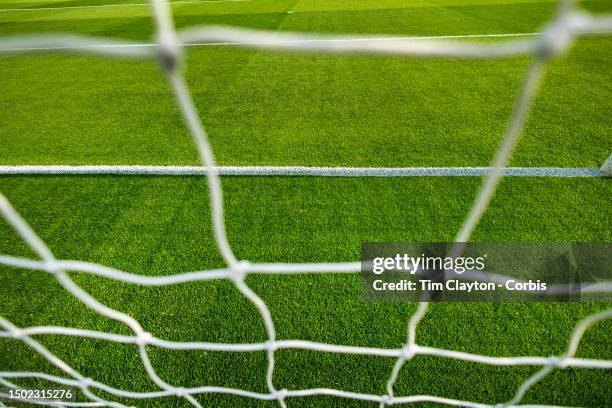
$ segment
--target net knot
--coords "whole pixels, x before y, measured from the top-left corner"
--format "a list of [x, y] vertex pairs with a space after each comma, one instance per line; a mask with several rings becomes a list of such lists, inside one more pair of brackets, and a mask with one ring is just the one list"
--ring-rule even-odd
[[565, 357], [562, 357], [552, 356], [548, 358], [549, 364], [549, 365], [554, 367], [557, 368], [566, 368], [567, 366], [567, 362]]
[[25, 335], [23, 331], [19, 328], [14, 328], [12, 331], [12, 336], [17, 339], [21, 339], [25, 337]]
[[55, 260], [48, 260], [50, 261], [46, 261], [44, 265], [44, 270], [52, 274], [56, 274], [60, 271]]
[[405, 347], [403, 348], [401, 352], [401, 357], [406, 360], [408, 360], [412, 358], [416, 353], [416, 351], [412, 344]]
[[175, 35], [159, 35], [157, 41], [157, 51], [159, 63], [165, 71], [172, 71], [176, 69], [182, 58], [181, 51], [181, 47], [179, 42]]
[[243, 273], [246, 273], [250, 267], [251, 263], [245, 260], [240, 260], [242, 261], [238, 261], [235, 266], [234, 269]]
[[538, 51], [540, 56], [544, 58], [549, 59], [559, 56], [567, 50], [573, 41], [576, 30], [583, 24], [585, 17], [582, 13], [574, 12], [569, 13], [564, 13], [543, 30], [541, 40], [540, 46]]
[[237, 262], [233, 265], [231, 267], [233, 274], [233, 279], [236, 280], [243, 280], [250, 267], [251, 264], [247, 261], [246, 260], [242, 260]]
[[148, 332], [143, 332], [137, 335], [136, 343], [140, 346], [146, 345], [147, 344], [151, 342], [153, 338], [152, 334]]
[[385, 405], [389, 405], [391, 401], [391, 397], [388, 395], [385, 395], [381, 396], [381, 401], [380, 401], [383, 406]]
[[286, 398], [288, 394], [288, 390], [286, 389], [283, 389], [276, 391], [275, 396], [276, 396], [278, 400], [282, 401], [282, 400], [286, 399]]
[[269, 340], [265, 343], [266, 345], [267, 350], [275, 352], [278, 348], [277, 344], [275, 340]]
[[174, 391], [176, 396], [180, 397], [184, 397], [189, 394], [188, 393], [186, 389], [187, 388], [181, 387], [177, 387]]
[[90, 387], [94, 384], [94, 380], [88, 377], [85, 377], [80, 380], [80, 388], [82, 389], [86, 389]]

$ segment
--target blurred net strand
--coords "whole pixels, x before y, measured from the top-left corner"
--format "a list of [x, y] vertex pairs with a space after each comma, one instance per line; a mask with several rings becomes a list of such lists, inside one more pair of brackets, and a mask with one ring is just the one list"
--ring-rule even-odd
[[[413, 351], [415, 355], [421, 354], [498, 366], [540, 366], [550, 364], [552, 357], [534, 357], [530, 356], [506, 357], [487, 356], [430, 347], [414, 344]], [[33, 336], [40, 335], [58, 335], [88, 338], [126, 344], [137, 344], [139, 340], [137, 336], [122, 335], [113, 333], [65, 327], [51, 326], [38, 326], [34, 327], [22, 328], [16, 332], [10, 331], [0, 331], [0, 338], [19, 338], [19, 335]], [[299, 340], [278, 340], [274, 342], [274, 349], [303, 349], [323, 352], [388, 357], [399, 357], [405, 352], [402, 348], [394, 349], [341, 345]], [[152, 336], [143, 340], [147, 345], [174, 350], [194, 350], [240, 352], [250, 352], [265, 351], [268, 346], [268, 342], [256, 343], [222, 343], [169, 341]], [[570, 357], [564, 361], [565, 366], [570, 367], [612, 368], [612, 361]], [[0, 377], [8, 372], [0, 373]]]
[[[71, 260], [57, 260], [50, 263], [26, 258], [0, 255], [0, 264], [26, 269], [35, 270], [52, 274], [59, 269], [69, 272], [80, 272], [128, 283], [144, 286], [166, 286], [193, 282], [226, 279], [232, 278], [234, 272], [230, 269], [219, 269], [185, 272], [172, 275], [150, 276], [129, 273], [102, 265], [88, 262]], [[372, 263], [328, 263], [282, 264], [248, 263], [244, 262], [244, 272], [250, 275], [262, 274], [285, 275], [293, 274], [348, 273], [359, 273], [362, 267], [369, 267]], [[555, 295], [601, 293], [607, 293], [612, 292], [612, 281], [603, 281], [572, 284], [553, 284], [544, 292], [523, 287], [514, 290], [520, 292], [551, 296]], [[509, 276], [484, 271], [466, 270], [463, 274], [456, 276], [459, 280], [489, 282], [504, 285], [510, 281], [520, 284], [528, 282]], [[423, 275], [422, 271], [417, 271], [415, 275]]]
[[[201, 406], [193, 395], [208, 393], [223, 393], [264, 400], [277, 400], [283, 408], [286, 398], [322, 395], [376, 402], [381, 405], [426, 402], [468, 407], [504, 407], [517, 405], [531, 387], [555, 369], [569, 366], [597, 368], [610, 368], [611, 361], [574, 358], [580, 340], [588, 328], [600, 321], [612, 318], [612, 309], [591, 315], [580, 321], [575, 328], [566, 352], [555, 357], [492, 357], [420, 346], [416, 342], [417, 326], [426, 314], [429, 302], [420, 302], [408, 325], [407, 341], [401, 349], [393, 350], [327, 344], [295, 340], [277, 341], [275, 329], [268, 306], [245, 283], [246, 276], [253, 272], [282, 273], [323, 272], [326, 267], [333, 271], [349, 272], [359, 270], [359, 262], [336, 264], [253, 264], [236, 259], [226, 236], [221, 185], [208, 139], [190, 95], [182, 71], [182, 48], [185, 44], [204, 41], [222, 41], [248, 47], [294, 51], [364, 54], [409, 55], [421, 57], [498, 58], [529, 54], [534, 55], [507, 130], [489, 172], [482, 185], [455, 242], [466, 242], [489, 204], [515, 145], [542, 77], [547, 62], [567, 49], [575, 37], [612, 31], [612, 16], [594, 16], [574, 10], [572, 1], [562, 1], [556, 16], [540, 36], [534, 39], [491, 44], [474, 44], [441, 40], [383, 40], [374, 42], [352, 41], [350, 37], [323, 37], [223, 27], [208, 27], [185, 30], [176, 35], [168, 4], [160, 0], [151, 0], [157, 31], [157, 47], [107, 47], [109, 40], [76, 36], [13, 37], [0, 39], [0, 53], [13, 53], [47, 51], [44, 47], [55, 46], [79, 52], [157, 60], [164, 71], [198, 152], [202, 164], [212, 170], [206, 173], [211, 204], [211, 214], [216, 244], [228, 268], [209, 272], [214, 279], [231, 279], [236, 287], [257, 309], [264, 323], [268, 339], [264, 343], [239, 345], [189, 342], [185, 343], [164, 341], [145, 331], [137, 320], [126, 314], [106, 306], [74, 283], [67, 273], [71, 261], [57, 261], [46, 245], [21, 217], [4, 196], [0, 196], [0, 212], [42, 261], [35, 261], [5, 256], [0, 257], [0, 264], [25, 266], [54, 274], [64, 288], [88, 307], [102, 315], [126, 324], [136, 336], [127, 336], [62, 327], [44, 327], [20, 329], [0, 316], [1, 337], [11, 337], [22, 341], [73, 379], [67, 379], [42, 373], [26, 372], [0, 372], [0, 383], [14, 385], [6, 378], [36, 378], [79, 388], [92, 401], [81, 403], [54, 401], [37, 402], [59, 406], [102, 406], [123, 407], [121, 403], [104, 399], [93, 393], [92, 388], [120, 397], [137, 399], [176, 396], [184, 398], [195, 407]], [[403, 365], [416, 355], [430, 355], [496, 365], [536, 365], [542, 367], [521, 385], [511, 400], [504, 403], [493, 405], [428, 395], [394, 396], [393, 389]], [[273, 383], [275, 351], [280, 348], [298, 348], [326, 352], [361, 354], [397, 357], [396, 362], [388, 379], [384, 395], [364, 394], [325, 388], [297, 390], [276, 389]], [[152, 366], [146, 349], [146, 345], [182, 349], [213, 349], [221, 351], [266, 351], [268, 363], [266, 374], [267, 394], [232, 388], [208, 386], [192, 388], [174, 387], [160, 378]], [[83, 376], [30, 336], [43, 333], [68, 335], [134, 344], [138, 346], [140, 358], [149, 377], [162, 390], [154, 392], [133, 392], [117, 389]], [[127, 278], [130, 274], [93, 264], [79, 263], [87, 273], [106, 275], [114, 279], [147, 285], [155, 280]], [[201, 271], [182, 281], [207, 280], [206, 271]], [[162, 285], [181, 282], [176, 276], [173, 281], [160, 279], [156, 283]], [[463, 245], [457, 244], [450, 252], [455, 256], [461, 252]]]
[[[446, 57], [487, 59], [504, 58], [523, 55], [552, 52], [558, 54], [568, 47], [567, 41], [577, 37], [606, 35], [612, 32], [612, 16], [595, 16], [579, 11], [569, 11], [556, 19], [540, 33], [529, 33], [533, 38], [522, 40], [508, 40], [490, 44], [482, 42], [470, 43], [463, 41], [427, 37], [419, 38], [314, 35], [302, 33], [280, 32], [221, 26], [210, 26], [191, 28], [178, 31], [174, 36], [178, 47], [200, 44], [219, 44], [282, 51], [338, 54], [342, 53], [357, 54], [407, 55], [417, 57]], [[11, 36], [0, 39], [0, 53], [72, 52], [144, 59], [159, 59], [160, 42], [153, 44], [138, 42], [127, 42], [97, 37], [65, 34], [44, 36], [28, 35]]]

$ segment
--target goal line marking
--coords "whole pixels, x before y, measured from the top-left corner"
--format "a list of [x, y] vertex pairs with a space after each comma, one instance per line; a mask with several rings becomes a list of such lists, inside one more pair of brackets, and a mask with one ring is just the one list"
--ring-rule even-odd
[[[150, 7], [151, 3], [127, 3], [125, 4], [117, 4], [95, 5], [73, 6], [42, 7], [22, 8], [10, 8], [0, 9], [0, 12], [19, 11], [38, 11], [51, 10], [74, 9], [102, 8], [113, 7], [130, 7], [145, 6]], [[180, 1], [174, 1], [167, 3], [171, 5], [173, 4], [208, 3], [238, 2], [252, 1], [250, 0], [182, 0]]]
[[[309, 176], [332, 177], [444, 177], [452, 176], [467, 177], [478, 177], [487, 176], [490, 167], [321, 167], [299, 166], [217, 166], [217, 174], [225, 176]], [[0, 175], [143, 175], [176, 176], [205, 175], [210, 168], [199, 166], [128, 165], [1, 165], [0, 170]], [[604, 177], [603, 171], [597, 168], [525, 167], [508, 167], [505, 171], [505, 176], [544, 177]]]

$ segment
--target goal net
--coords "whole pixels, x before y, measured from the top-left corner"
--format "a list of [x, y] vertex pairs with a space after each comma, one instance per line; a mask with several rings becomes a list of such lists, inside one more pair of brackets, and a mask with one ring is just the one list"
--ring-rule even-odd
[[[593, 15], [577, 10], [572, 1], [562, 1], [554, 17], [541, 33], [531, 38], [495, 43], [420, 39], [380, 38], [376, 41], [363, 41], [353, 36], [320, 36], [215, 26], [205, 26], [176, 31], [169, 5], [161, 0], [152, 0], [151, 5], [157, 32], [155, 47], [148, 47], [107, 39], [82, 36], [35, 35], [0, 38], [0, 53], [14, 54], [56, 51], [92, 54], [157, 61], [164, 72], [204, 167], [210, 196], [212, 221], [216, 243], [225, 263], [225, 268], [153, 277], [134, 274], [93, 263], [57, 259], [46, 244], [18, 213], [4, 196], [0, 195], [0, 213], [37, 255], [38, 260], [0, 254], [0, 264], [52, 274], [63, 288], [95, 312], [125, 324], [134, 334], [127, 335], [57, 326], [18, 327], [0, 315], [0, 337], [19, 339], [63, 372], [65, 377], [38, 372], [0, 371], [0, 385], [18, 388], [19, 379], [34, 378], [78, 388], [90, 401], [76, 403], [34, 400], [29, 402], [60, 406], [124, 406], [108, 397], [146, 399], [173, 396], [183, 398], [196, 407], [201, 406], [195, 396], [210, 393], [229, 394], [260, 400], [276, 400], [283, 407], [290, 398], [320, 395], [373, 402], [382, 405], [424, 402], [470, 407], [489, 406], [481, 402], [466, 401], [431, 395], [395, 395], [394, 386], [403, 365], [419, 354], [499, 366], [536, 366], [541, 368], [522, 383], [511, 400], [503, 402], [496, 406], [512, 406], [520, 403], [529, 389], [557, 368], [572, 367], [612, 369], [612, 360], [575, 358], [579, 342], [588, 328], [600, 321], [612, 318], [612, 309], [588, 316], [577, 324], [564, 353], [556, 356], [494, 357], [420, 345], [416, 341], [417, 327], [428, 311], [428, 302], [420, 302], [416, 312], [409, 320], [406, 341], [403, 347], [395, 349], [353, 346], [298, 340], [278, 340], [268, 305], [244, 282], [249, 274], [359, 273], [361, 262], [331, 263], [255, 263], [236, 258], [226, 235], [222, 188], [213, 153], [184, 78], [183, 46], [192, 43], [218, 41], [239, 46], [293, 52], [395, 55], [409, 57], [495, 59], [524, 55], [532, 56], [507, 128], [486, 176], [454, 241], [459, 243], [468, 242], [473, 231], [488, 206], [503, 175], [549, 61], [565, 52], [577, 37], [612, 32], [612, 16]], [[149, 286], [166, 286], [189, 282], [212, 280], [229, 280], [258, 310], [267, 332], [267, 342], [238, 344], [203, 342], [179, 342], [164, 340], [146, 331], [134, 317], [106, 306], [71, 280], [70, 272], [87, 273], [130, 284]], [[386, 392], [382, 395], [351, 392], [330, 388], [302, 389], [279, 389], [274, 382], [275, 352], [281, 349], [296, 349], [392, 358], [396, 361], [386, 383]], [[228, 352], [246, 352], [263, 351], [267, 353], [266, 381], [268, 393], [218, 386], [184, 387], [158, 375], [149, 358], [147, 346], [178, 350], [198, 350]], [[158, 391], [138, 392], [116, 388], [83, 375], [55, 355], [33, 337], [42, 334], [64, 335], [137, 345], [142, 363], [151, 380], [159, 387]], [[599, 291], [612, 292], [612, 282], [597, 285]]]

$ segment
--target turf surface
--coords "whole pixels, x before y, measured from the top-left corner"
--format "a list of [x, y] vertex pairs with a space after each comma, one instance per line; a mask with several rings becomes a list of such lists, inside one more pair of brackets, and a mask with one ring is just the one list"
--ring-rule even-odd
[[[394, 58], [291, 56], [218, 47], [189, 47], [187, 78], [198, 108], [204, 117], [218, 161], [222, 164], [401, 166], [482, 166], [489, 162], [502, 133], [528, 60], [523, 58], [504, 61], [428, 61]], [[0, 102], [9, 120], [0, 122], [0, 156], [7, 163], [66, 164], [196, 164], [194, 151], [163, 78], [155, 64], [113, 61], [97, 58], [56, 55], [50, 56], [3, 57]], [[285, 14], [292, 2], [255, 1], [232, 4], [217, 3], [175, 6], [178, 27], [201, 23], [230, 24], [269, 29], [390, 33], [400, 35], [440, 35], [535, 32], [555, 8], [553, 3], [506, 4], [473, 4], [436, 7], [388, 8], [345, 10], [319, 10], [321, 3], [298, 3], [293, 14]], [[612, 149], [612, 120], [607, 109], [612, 91], [610, 65], [612, 38], [581, 40], [569, 54], [552, 64], [512, 165], [531, 166], [599, 167]], [[0, 13], [0, 34], [45, 31], [75, 32], [148, 41], [152, 28], [146, 7], [122, 8]], [[612, 9], [607, 2], [589, 2], [594, 10]]]
[[[523, 59], [491, 62], [421, 61], [386, 58], [290, 56], [217, 47], [189, 48], [187, 78], [221, 164], [436, 166], [487, 165], [498, 142], [527, 62]], [[0, 160], [1, 164], [193, 164], [197, 158], [163, 78], [153, 64], [60, 55], [0, 57]], [[480, 180], [473, 178], [354, 179], [224, 177], [229, 240], [241, 260], [287, 262], [356, 260], [363, 241], [451, 241], [469, 208]], [[205, 183], [198, 178], [78, 177], [1, 177], [0, 188], [60, 258], [93, 261], [141, 274], [158, 275], [223, 266], [213, 243]], [[408, 5], [403, 1], [254, 1], [240, 3], [174, 5], [177, 25], [219, 23], [280, 30], [435, 35], [534, 32], [554, 10], [553, 2], [431, 1]], [[580, 40], [570, 54], [552, 64], [512, 165], [599, 166], [612, 150], [610, 108], [611, 39]], [[271, 309], [279, 339], [297, 339], [377, 347], [401, 347], [414, 304], [364, 303], [358, 276], [251, 277], [247, 281]], [[473, 237], [475, 241], [552, 242], [559, 241], [612, 242], [609, 180], [516, 178], [505, 180]], [[434, 304], [417, 331], [418, 344], [489, 355], [552, 355], [562, 353], [576, 321], [609, 305], [598, 303], [546, 303], [512, 304]], [[162, 338], [187, 341], [264, 342], [266, 333], [254, 308], [227, 282], [195, 283], [162, 288], [143, 288], [74, 273], [75, 280], [102, 301], [137, 318], [147, 330]], [[0, 314], [21, 326], [61, 325], [130, 334], [124, 326], [89, 311], [44, 273], [1, 267], [0, 272]], [[396, 386], [396, 395], [429, 394], [488, 403], [507, 401], [535, 368], [501, 368], [420, 356], [406, 365]], [[320, 386], [381, 395], [394, 360], [285, 350], [278, 352], [274, 381], [277, 388], [300, 389]], [[147, 41], [153, 28], [146, 7], [0, 12], [0, 35], [40, 31], [65, 31]], [[266, 353], [171, 352], [150, 348], [152, 363], [163, 379], [180, 386], [223, 385], [265, 392]], [[85, 375], [123, 389], [152, 390], [134, 346], [54, 336], [38, 336], [43, 343]], [[525, 402], [599, 407], [610, 403], [612, 375], [609, 371], [567, 369], [557, 371], [527, 393]], [[0, 369], [60, 373], [17, 341], [0, 340]], [[612, 354], [612, 323], [599, 324], [587, 333], [577, 355], [608, 359]], [[0, 253], [29, 256], [29, 252], [5, 224], [0, 224]], [[272, 406], [276, 404], [227, 396], [201, 396], [204, 406]], [[318, 397], [289, 400], [291, 406], [371, 405]], [[106, 1], [66, 1], [58, 2], [19, 2], [20, 7], [103, 5]], [[123, 402], [146, 406], [185, 406], [179, 399]], [[611, 11], [610, 2], [592, 1], [583, 5], [594, 11]], [[0, 0], [0, 8], [15, 7], [16, 1]]]

